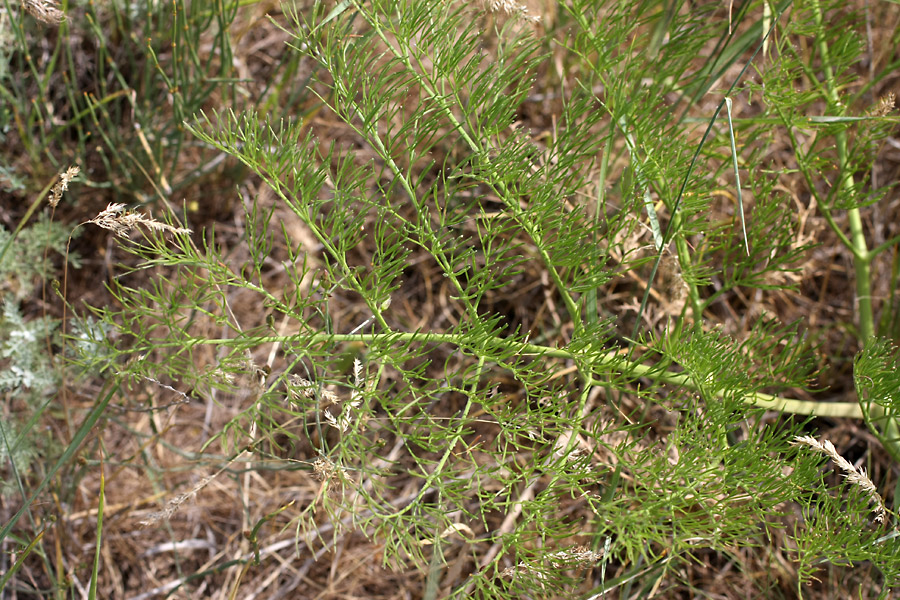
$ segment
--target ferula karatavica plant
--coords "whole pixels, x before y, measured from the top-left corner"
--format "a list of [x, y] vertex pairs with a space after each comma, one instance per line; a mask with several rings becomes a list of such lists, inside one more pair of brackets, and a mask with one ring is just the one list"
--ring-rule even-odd
[[[716, 303], [731, 294], [788, 289], [812, 240], [797, 240], [797, 221], [772, 169], [766, 169], [762, 121], [724, 119], [725, 98], [746, 92], [749, 72], [765, 84], [765, 100], [787, 116], [808, 99], [792, 90], [792, 81], [745, 65], [776, 22], [783, 40], [804, 35], [819, 5], [757, 15], [742, 7], [732, 24], [710, 16], [716, 5], [657, 14], [650, 4], [576, 0], [560, 5], [555, 24], [536, 24], [520, 15], [488, 15], [469, 3], [348, 1], [291, 12], [289, 52], [301, 53], [311, 120], [224, 110], [199, 114], [189, 129], [198, 139], [243, 163], [267, 190], [257, 200], [247, 199], [241, 247], [228, 250], [212, 230], [188, 235], [177, 225], [124, 244], [141, 262], [114, 279], [118, 307], [95, 310], [120, 333], [112, 360], [122, 384], [166, 380], [208, 403], [236, 397], [234, 417], [203, 445], [227, 464], [244, 453], [261, 478], [282, 469], [303, 469], [320, 487], [314, 504], [248, 516], [253, 545], [269, 521], [295, 531], [300, 554], [318, 551], [325, 519], [337, 534], [355, 529], [375, 542], [386, 566], [421, 568], [426, 596], [511, 598], [649, 590], [703, 552], [782, 543], [801, 565], [798, 587], [822, 560], [872, 561], [881, 570], [885, 590], [898, 582], [897, 543], [871, 515], [868, 495], [827, 490], [816, 454], [793, 447], [804, 425], [764, 409], [801, 414], [864, 415], [853, 401], [826, 405], [778, 396], [811, 385], [815, 370], [803, 323], [781, 324], [761, 314], [748, 319], [744, 339], [732, 339], [739, 328], [712, 320]], [[535, 103], [552, 103], [553, 121], [540, 135], [519, 124]], [[725, 185], [739, 185], [746, 206], [721, 206]], [[556, 97], [533, 93], [536, 78], [556, 80]], [[140, 288], [129, 284], [153, 267], [160, 273]], [[455, 557], [467, 566], [451, 575], [444, 566]], [[559, 45], [543, 44], [542, 26], [558, 37]], [[785, 55], [788, 42], [769, 48]]]

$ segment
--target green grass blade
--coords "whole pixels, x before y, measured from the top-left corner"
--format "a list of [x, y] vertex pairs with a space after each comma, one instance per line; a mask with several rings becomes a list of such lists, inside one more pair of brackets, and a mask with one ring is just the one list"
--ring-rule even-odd
[[97, 585], [99, 577], [99, 569], [102, 544], [102, 533], [105, 504], [105, 478], [101, 462], [100, 479], [100, 485], [98, 507], [95, 548], [95, 553], [88, 596], [90, 600], [95, 600], [97, 591]]
[[65, 451], [59, 458], [53, 467], [37, 487], [31, 496], [0, 531], [0, 540], [6, 539], [18, 521], [36, 500], [61, 468], [70, 463], [80, 446], [96, 423], [100, 419], [113, 395], [118, 388], [117, 382], [101, 400], [97, 402], [85, 418], [72, 440], [67, 446]]

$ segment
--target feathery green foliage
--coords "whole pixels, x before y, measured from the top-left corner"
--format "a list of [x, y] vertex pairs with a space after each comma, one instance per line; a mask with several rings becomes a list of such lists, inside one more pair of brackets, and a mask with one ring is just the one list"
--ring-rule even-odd
[[[254, 401], [220, 433], [228, 454], [251, 444], [259, 459], [277, 460], [289, 446], [315, 448], [315, 470], [323, 481], [322, 506], [310, 506], [293, 517], [300, 539], [315, 529], [318, 510], [380, 542], [385, 563], [410, 560], [425, 572], [439, 555], [444, 534], [462, 523], [499, 549], [451, 595], [552, 594], [571, 586], [560, 556], [575, 556], [572, 544], [609, 542], [593, 561], [660, 566], [670, 573], [700, 549], [729, 550], [758, 540], [785, 523], [784, 502], [798, 502], [816, 512], [791, 535], [813, 555], [840, 558], [841, 547], [824, 543], [822, 510], [837, 510], [841, 499], [805, 494], [823, 486], [817, 464], [788, 449], [796, 426], [766, 422], [753, 404], [763, 390], [807, 387], [813, 372], [801, 334], [761, 321], [744, 344], [705, 330], [703, 314], [723, 295], [738, 289], [790, 287], [790, 274], [810, 244], [796, 243], [795, 223], [770, 171], [750, 169], [744, 180], [756, 200], [746, 230], [748, 257], [737, 221], [709, 221], [730, 161], [722, 160], [721, 124], [713, 121], [699, 144], [677, 101], [699, 85], [692, 65], [725, 33], [703, 8], [670, 15], [663, 42], [637, 16], [646, 6], [574, 2], [563, 7], [562, 26], [571, 31], [565, 66], [579, 84], [562, 98], [556, 136], [541, 145], [512, 124], [546, 55], [531, 30], [512, 19], [498, 29], [490, 59], [480, 18], [471, 7], [432, 2], [346, 2], [293, 15], [292, 47], [314, 64], [310, 91], [367, 145], [365, 154], [321, 138], [303, 121], [224, 111], [202, 116], [190, 129], [199, 139], [235, 157], [260, 177], [314, 237], [319, 249], [305, 248], [274, 225], [271, 211], [255, 204], [246, 214], [249, 263], [229, 266], [210, 231], [199, 245], [155, 236], [129, 248], [148, 265], [169, 267], [148, 289], [129, 288], [125, 273], [114, 291], [122, 308], [98, 312], [132, 338], [122, 350], [130, 377], [172, 377], [203, 395], [226, 384], [229, 374], [246, 378]], [[686, 311], [676, 311], [664, 337], [647, 329], [628, 349], [659, 367], [639, 369], [615, 354], [618, 324], [603, 315], [597, 292], [606, 283], [660, 252], [675, 251], [674, 284], [686, 287]], [[537, 261], [561, 307], [570, 333], [527, 330], [492, 309], [495, 297], [523, 286]], [[405, 297], [410, 258], [422, 253], [447, 284], [453, 321], [398, 323], [389, 307]], [[597, 393], [615, 405], [624, 394], [641, 398], [644, 416], [658, 406], [673, 414], [664, 436], [651, 422], [610, 419]], [[254, 294], [271, 313], [268, 322], [241, 326], [228, 309], [228, 289]], [[622, 241], [645, 216], [658, 224], [659, 238], [650, 256]], [[364, 305], [369, 316], [355, 326], [334, 321], [332, 300], [346, 294]], [[288, 250], [280, 263], [291, 284], [283, 291], [266, 286], [267, 262], [278, 243]], [[781, 111], [802, 109], [783, 81], [779, 92], [766, 89], [766, 106]], [[248, 358], [272, 343], [285, 356], [271, 376]], [[212, 340], [191, 332], [199, 312], [211, 317], [228, 334]], [[611, 176], [622, 159], [629, 163], [613, 193], [597, 191], [597, 173]], [[579, 503], [588, 521], [567, 521], [557, 510], [566, 501]], [[494, 530], [489, 514], [521, 514], [509, 530]], [[209, 344], [217, 348], [218, 364], [197, 369], [198, 354]], [[859, 538], [883, 568], [891, 549]], [[490, 382], [506, 372], [522, 395], [505, 393]], [[763, 161], [761, 135], [750, 121], [745, 137]], [[553, 379], [562, 359], [577, 367], [577, 377]], [[398, 498], [399, 485], [411, 475], [421, 483]], [[790, 36], [804, 33], [804, 20], [784, 22]], [[352, 369], [343, 357], [353, 342], [358, 345]], [[372, 257], [361, 262], [363, 243]]]
[[[862, 50], [853, 15], [838, 3], [778, 3], [770, 20], [745, 2], [732, 24], [714, 17], [719, 5], [675, 9], [655, 2], [575, 0], [559, 5], [556, 26], [543, 39], [522, 16], [504, 18], [467, 3], [346, 0], [287, 9], [290, 54], [285, 73], [309, 70], [292, 92], [286, 74], [272, 92], [298, 105], [281, 119], [267, 102], [260, 110], [206, 109], [217, 79], [192, 75], [226, 68], [229, 13], [192, 5], [189, 20], [173, 22], [172, 36], [185, 24], [190, 48], [218, 18], [220, 55], [206, 64], [194, 56], [164, 78], [175, 97], [177, 126], [156, 137], [156, 151], [177, 163], [181, 122], [203, 147], [230, 155], [264, 184], [271, 196], [246, 200], [240, 249], [227, 248], [213, 228], [189, 234], [170, 211], [163, 222], [110, 210], [110, 219], [134, 218], [147, 228], [121, 245], [134, 259], [111, 280], [112, 304], [91, 308], [69, 341], [79, 364], [132, 391], [148, 381], [178, 392], [184, 401], [241, 398], [233, 418], [204, 441], [204, 456], [225, 471], [305, 470], [321, 486], [315, 504], [281, 507], [249, 523], [247, 536], [256, 562], [268, 527], [296, 530], [297, 546], [319, 551], [317, 532], [326, 518], [337, 532], [357, 531], [376, 542], [384, 565], [419, 569], [427, 596], [503, 598], [645, 593], [680, 577], [685, 565], [704, 556], [781, 543], [798, 563], [797, 594], [823, 564], [872, 563], [885, 596], [900, 583], [895, 535], [872, 519], [871, 495], [824, 478], [821, 457], [795, 445], [810, 423], [790, 414], [862, 417], [892, 453], [897, 447], [896, 358], [876, 332], [868, 267], [889, 242], [869, 250], [858, 214], [890, 191], [868, 180], [877, 145], [892, 131], [886, 104], [863, 117], [851, 114], [863, 97], [843, 98]], [[817, 360], [804, 323], [781, 324], [764, 315], [741, 315], [741, 324], [715, 321], [724, 299], [794, 289], [802, 260], [815, 244], [780, 180], [790, 172], [802, 172], [812, 201], [854, 258], [860, 302], [856, 380], [859, 403], [821, 404], [776, 396], [815, 388]], [[518, 125], [539, 77], [558, 86], [552, 135], [537, 137]], [[604, 292], [628, 275], [637, 275], [648, 287], [627, 287], [630, 311], [610, 302]], [[792, 164], [778, 166], [769, 157], [776, 124], [792, 142]], [[441, 584], [451, 551], [475, 566], [448, 590]], [[317, 112], [332, 115], [353, 144], [303, 117]], [[742, 116], [719, 118], [726, 97], [752, 97]], [[149, 520], [165, 519], [206, 480]], [[544, 304], [540, 318], [516, 311], [517, 303]], [[809, 40], [817, 62], [797, 51], [796, 39]], [[171, 408], [151, 396], [139, 410]], [[100, 102], [88, 110], [116, 122]], [[769, 57], [753, 53], [768, 39]], [[119, 147], [110, 130], [105, 148]], [[240, 312], [237, 303], [264, 310]]]

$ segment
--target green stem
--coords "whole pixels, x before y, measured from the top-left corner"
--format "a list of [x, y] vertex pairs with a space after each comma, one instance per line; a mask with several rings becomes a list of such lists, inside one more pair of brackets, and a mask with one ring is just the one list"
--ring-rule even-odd
[[[856, 284], [857, 305], [860, 337], [863, 342], [875, 336], [874, 320], [871, 300], [870, 267], [871, 258], [868, 249], [859, 208], [852, 208], [848, 212], [851, 248], [853, 252]], [[818, 33], [816, 37], [816, 45], [822, 61], [825, 77], [824, 85], [828, 98], [829, 107], [842, 112], [842, 106], [834, 80], [834, 74], [831, 65], [830, 56], [824, 33], [824, 17], [818, 0], [812, 0]], [[840, 178], [839, 185], [844, 191], [851, 192], [855, 186], [854, 176], [850, 168], [847, 150], [847, 135], [842, 129], [835, 133], [836, 148], [838, 155]]]
[[[858, 316], [860, 341], [863, 346], [876, 336], [872, 303], [871, 279], [871, 262], [874, 255], [868, 250], [861, 214], [858, 206], [848, 210], [848, 221], [850, 232], [850, 249], [853, 254], [856, 294], [856, 308]], [[844, 109], [839, 97], [830, 58], [829, 50], [824, 33], [824, 16], [819, 0], [811, 0], [817, 28], [816, 46], [821, 58], [825, 77], [824, 86], [830, 108], [842, 113]], [[886, 411], [879, 403], [873, 402], [870, 407], [870, 414], [867, 423], [894, 459], [900, 461], [900, 429], [895, 418], [886, 418]], [[839, 130], [834, 134], [838, 156], [840, 177], [839, 185], [841, 190], [851, 194], [856, 187], [848, 155], [847, 137], [845, 131]], [[879, 432], [875, 426], [877, 421], [884, 421], [884, 432]], [[834, 228], [833, 220], [829, 219], [829, 224]]]
[[[628, 360], [623, 360], [617, 351], [588, 355], [569, 350], [507, 340], [497, 340], [496, 348], [502, 349], [504, 354], [512, 356], [535, 356], [566, 359], [590, 364], [595, 368], [614, 365], [623, 372], [637, 378], [646, 377], [655, 381], [694, 390], [700, 390], [691, 377], [683, 372], [659, 371], [658, 367]], [[864, 413], [857, 402], [822, 402], [785, 398], [759, 392], [747, 394], [744, 399], [747, 403], [770, 410], [793, 414], [862, 419]], [[448, 344], [467, 349], [466, 339], [454, 334], [389, 332], [368, 334], [316, 334], [303, 337], [302, 344], [308, 347], [320, 344], [354, 342], [370, 343], [388, 337], [393, 341], [405, 343]], [[195, 339], [190, 346], [213, 345], [234, 346], [238, 343], [246, 345], [247, 339], [224, 338], [210, 339]], [[299, 343], [295, 335], [252, 338], [252, 344], [287, 343]], [[182, 340], [168, 342], [153, 342], [153, 348], [183, 348], [186, 343]], [[148, 352], [151, 348], [141, 346], [131, 350], [136, 353]], [[480, 342], [480, 347], [490, 347], [486, 342]], [[714, 393], [721, 398], [722, 389]], [[480, 357], [479, 360], [487, 360], [491, 357]]]

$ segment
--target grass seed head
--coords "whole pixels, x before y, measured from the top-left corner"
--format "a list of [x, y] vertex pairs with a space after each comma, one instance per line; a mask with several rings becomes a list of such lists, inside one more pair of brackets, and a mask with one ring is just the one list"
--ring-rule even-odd
[[49, 204], [53, 209], [58, 205], [64, 192], [68, 190], [68, 185], [80, 172], [80, 168], [77, 166], [73, 166], [68, 168], [65, 172], [61, 174], [58, 182], [53, 187], [50, 193]]
[[539, 16], [529, 14], [528, 7], [513, 0], [490, 0], [488, 7], [491, 12], [500, 12], [508, 15], [517, 17], [530, 22], [538, 22], [541, 20]]
[[51, 25], [59, 25], [66, 17], [60, 8], [58, 3], [53, 0], [23, 0], [25, 10], [35, 18], [43, 23]]
[[867, 475], [865, 469], [854, 467], [848, 460], [838, 453], [833, 444], [829, 440], [820, 441], [810, 436], [797, 436], [792, 443], [798, 446], [802, 445], [807, 446], [818, 452], [827, 456], [844, 472], [844, 476], [850, 484], [858, 487], [866, 493], [870, 500], [874, 505], [875, 516], [874, 521], [881, 524], [884, 520], [886, 512], [885, 504], [874, 484]]
[[150, 230], [173, 233], [190, 234], [191, 230], [186, 228], [176, 227], [157, 221], [151, 217], [132, 211], [126, 210], [126, 205], [119, 203], [111, 203], [95, 217], [86, 222], [91, 223], [113, 232], [118, 236], [125, 237], [135, 228], [142, 226]]

